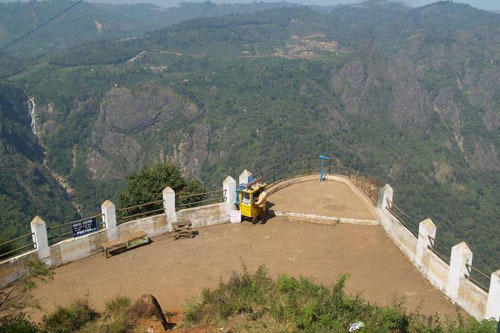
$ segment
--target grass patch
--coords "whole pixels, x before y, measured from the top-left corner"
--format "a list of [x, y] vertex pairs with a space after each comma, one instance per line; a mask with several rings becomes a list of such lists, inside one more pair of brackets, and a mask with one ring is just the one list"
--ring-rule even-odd
[[26, 318], [24, 314], [21, 314], [14, 317], [8, 317], [3, 319], [0, 323], [0, 332], [5, 333], [38, 333], [39, 329], [37, 325], [31, 322]]
[[99, 313], [90, 307], [87, 301], [83, 300], [78, 300], [67, 307], [60, 307], [53, 313], [43, 318], [43, 322], [46, 330], [51, 333], [69, 333], [74, 332], [81, 328], [86, 324], [95, 320], [99, 317]]
[[129, 308], [131, 304], [131, 300], [127, 297], [121, 296], [117, 296], [107, 301], [105, 305], [106, 311], [110, 313], [118, 313], [126, 311]]
[[189, 327], [224, 327], [232, 331], [259, 332], [347, 332], [352, 323], [362, 321], [366, 326], [355, 332], [421, 332], [436, 333], [487, 332], [496, 333], [496, 322], [490, 321], [478, 322], [472, 319], [466, 323], [461, 317], [456, 321], [447, 320], [443, 322], [436, 315], [432, 322], [422, 323], [419, 313], [408, 313], [401, 302], [385, 307], [370, 304], [359, 296], [350, 296], [343, 291], [348, 275], [342, 275], [332, 287], [317, 284], [306, 278], [296, 278], [281, 274], [277, 279], [270, 278], [264, 266], [259, 267], [255, 272], [249, 272], [244, 265], [242, 273], [234, 273], [227, 282], [221, 281], [216, 289], [204, 289], [198, 299], [188, 302], [183, 317], [183, 325]]
[[133, 331], [134, 327], [134, 322], [130, 319], [129, 312], [131, 305], [131, 301], [128, 297], [117, 296], [107, 301], [105, 305], [105, 312], [99, 313], [90, 307], [87, 301], [79, 300], [64, 308], [60, 307], [53, 313], [48, 316], [44, 317], [42, 328], [32, 331], [25, 332], [54, 333], [65, 333], [69, 332], [88, 333], [124, 333]]

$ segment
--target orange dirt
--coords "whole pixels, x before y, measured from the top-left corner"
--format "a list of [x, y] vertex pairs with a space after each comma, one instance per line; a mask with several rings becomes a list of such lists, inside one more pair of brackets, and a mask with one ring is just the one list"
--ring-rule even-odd
[[[320, 225], [291, 222], [284, 218], [277, 217], [269, 220], [265, 225], [252, 225], [248, 223], [212, 226], [199, 229], [200, 234], [194, 239], [174, 241], [172, 234], [156, 238], [153, 243], [106, 259], [103, 254], [97, 255], [57, 268], [54, 280], [39, 286], [35, 293], [45, 313], [54, 310], [55, 305], [64, 305], [75, 299], [85, 297], [98, 309], [102, 309], [105, 301], [115, 295], [125, 295], [135, 299], [146, 293], [155, 295], [164, 310], [179, 309], [187, 298], [198, 296], [203, 287], [215, 287], [220, 279], [227, 279], [232, 271], [240, 270], [242, 261], [252, 270], [265, 263], [273, 277], [281, 273], [297, 276], [302, 275], [312, 277], [315, 281], [330, 284], [336, 281], [340, 274], [348, 272], [351, 276], [347, 284], [347, 291], [353, 293], [360, 292], [367, 300], [381, 304], [389, 304], [396, 297], [405, 296], [409, 309], [415, 309], [421, 304], [422, 312], [429, 315], [438, 312], [443, 315], [455, 313], [454, 306], [444, 298], [441, 293], [430, 285], [394, 245], [379, 226], [337, 225]], [[42, 312], [33, 312], [34, 319], [40, 319]]]
[[[116, 255], [108, 259], [101, 253], [57, 268], [54, 280], [40, 285], [34, 293], [44, 311], [33, 310], [32, 315], [35, 320], [39, 320], [44, 312], [53, 311], [56, 305], [65, 305], [78, 298], [88, 298], [89, 302], [101, 311], [106, 300], [117, 295], [125, 295], [135, 299], [146, 293], [155, 295], [165, 312], [183, 308], [183, 302], [198, 295], [204, 287], [216, 287], [221, 278], [226, 280], [233, 271], [240, 271], [243, 262], [252, 270], [265, 263], [272, 277], [284, 273], [294, 276], [306, 276], [331, 286], [343, 272], [350, 274], [346, 289], [349, 293], [358, 293], [371, 302], [387, 305], [397, 298], [404, 297], [409, 310], [420, 308], [422, 314], [431, 315], [439, 313], [441, 317], [457, 313], [455, 307], [436, 289], [430, 285], [386, 235], [382, 227], [341, 224], [331, 225], [308, 224], [282, 217], [270, 218], [266, 225], [229, 224], [198, 228], [199, 234], [196, 238], [175, 241], [172, 234], [154, 238], [152, 244]], [[371, 211], [346, 184], [338, 182], [306, 182], [286, 188], [270, 196], [269, 201], [275, 204], [273, 209], [353, 218], [375, 219]]]

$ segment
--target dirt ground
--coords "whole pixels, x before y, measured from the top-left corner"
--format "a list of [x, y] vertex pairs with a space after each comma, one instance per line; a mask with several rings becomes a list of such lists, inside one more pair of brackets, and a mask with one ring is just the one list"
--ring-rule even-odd
[[271, 209], [290, 212], [315, 214], [325, 216], [346, 217], [350, 218], [376, 220], [376, 218], [371, 210], [367, 208], [363, 202], [350, 188], [347, 184], [336, 181], [308, 181], [287, 187], [269, 196], [269, 202], [274, 204]]
[[[437, 312], [442, 316], [455, 314], [455, 308], [439, 291], [432, 287], [392, 243], [380, 226], [338, 225], [319, 225], [290, 221], [283, 217], [270, 218], [266, 225], [229, 224], [200, 228], [197, 238], [174, 241], [171, 234], [155, 238], [151, 244], [122, 253], [107, 259], [101, 253], [57, 268], [54, 280], [39, 286], [34, 294], [45, 312], [50, 312], [58, 305], [64, 305], [78, 298], [86, 298], [98, 309], [102, 309], [105, 301], [113, 296], [122, 295], [136, 298], [145, 293], [151, 293], [157, 297], [164, 311], [180, 310], [184, 301], [198, 295], [203, 287], [215, 287], [221, 278], [226, 280], [233, 271], [241, 270], [243, 262], [252, 270], [264, 263], [273, 276], [284, 273], [296, 276], [307, 276], [318, 282], [330, 285], [336, 281], [340, 274], [347, 273], [351, 274], [346, 288], [349, 293], [360, 293], [369, 301], [384, 305], [391, 303], [395, 298], [404, 297], [408, 308], [414, 310], [419, 306], [423, 314], [432, 315]], [[32, 312], [33, 319], [41, 319], [42, 312]]]

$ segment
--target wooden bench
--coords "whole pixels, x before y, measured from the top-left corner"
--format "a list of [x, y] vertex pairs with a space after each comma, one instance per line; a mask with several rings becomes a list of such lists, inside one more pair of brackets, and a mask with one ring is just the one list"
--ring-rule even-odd
[[149, 243], [149, 239], [148, 235], [144, 232], [138, 231], [125, 236], [123, 236], [116, 240], [103, 243], [101, 246], [105, 253], [107, 259], [112, 255], [141, 245]]
[[195, 233], [195, 232], [191, 230], [192, 225], [192, 221], [178, 221], [172, 223], [174, 233], [175, 233], [174, 237], [176, 241], [177, 240], [181, 238], [194, 238], [196, 234]]

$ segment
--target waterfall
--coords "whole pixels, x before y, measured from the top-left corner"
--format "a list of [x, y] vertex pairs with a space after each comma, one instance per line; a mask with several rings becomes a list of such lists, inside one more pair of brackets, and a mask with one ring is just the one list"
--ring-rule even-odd
[[33, 97], [30, 97], [28, 100], [29, 111], [31, 118], [31, 127], [32, 131], [35, 136], [37, 135], [36, 130], [36, 113], [35, 109], [36, 105]]

